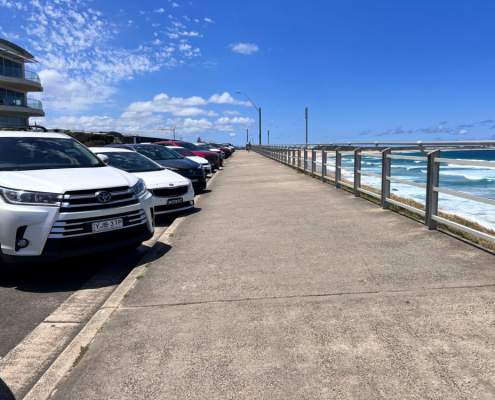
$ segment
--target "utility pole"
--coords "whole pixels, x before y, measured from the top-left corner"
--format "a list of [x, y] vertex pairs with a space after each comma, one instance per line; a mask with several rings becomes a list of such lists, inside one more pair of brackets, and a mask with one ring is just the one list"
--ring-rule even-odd
[[262, 143], [262, 112], [261, 107], [258, 107], [258, 111], [259, 125], [259, 145], [263, 144]]
[[267, 130], [267, 143], [269, 146], [270, 142], [270, 130]]
[[308, 107], [305, 107], [305, 144], [307, 148], [308, 142]]
[[176, 140], [176, 126], [174, 126], [170, 128], [160, 128], [157, 130], [162, 131], [171, 131], [173, 134], [173, 139]]

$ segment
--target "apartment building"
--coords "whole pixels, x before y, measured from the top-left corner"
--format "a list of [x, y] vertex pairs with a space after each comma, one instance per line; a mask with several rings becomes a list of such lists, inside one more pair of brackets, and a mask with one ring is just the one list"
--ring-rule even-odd
[[26, 128], [29, 124], [29, 117], [39, 117], [44, 116], [44, 113], [41, 101], [29, 97], [28, 92], [42, 92], [43, 88], [41, 84], [38, 75], [28, 66], [35, 62], [34, 56], [24, 49], [15, 44], [0, 38], [0, 128]]

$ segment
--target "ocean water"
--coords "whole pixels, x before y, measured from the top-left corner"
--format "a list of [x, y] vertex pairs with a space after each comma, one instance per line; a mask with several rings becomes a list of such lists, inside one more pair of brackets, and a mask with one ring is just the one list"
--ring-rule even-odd
[[[495, 200], [495, 150], [443, 151], [441, 157], [454, 159], [471, 160], [493, 161], [493, 167], [482, 167], [441, 163], [440, 174], [440, 187], [446, 188]], [[487, 227], [495, 229], [495, 206], [439, 193], [439, 210], [458, 215]], [[400, 160], [392, 159], [392, 177], [398, 178], [424, 184], [426, 183], [426, 174], [427, 168], [426, 161]], [[424, 204], [425, 200], [426, 190], [414, 186], [392, 182], [391, 187], [392, 193], [402, 197], [408, 198]], [[362, 171], [381, 174], [381, 158], [363, 154], [362, 161]], [[353, 168], [354, 160], [352, 154], [344, 154], [342, 158], [342, 177], [353, 182]], [[361, 181], [363, 185], [368, 185], [380, 190], [381, 186], [381, 179], [377, 177], [362, 175]], [[334, 172], [335, 159], [329, 151], [327, 169], [330, 174]], [[423, 156], [422, 153], [401, 153], [405, 155]], [[321, 166], [321, 158], [316, 162]]]

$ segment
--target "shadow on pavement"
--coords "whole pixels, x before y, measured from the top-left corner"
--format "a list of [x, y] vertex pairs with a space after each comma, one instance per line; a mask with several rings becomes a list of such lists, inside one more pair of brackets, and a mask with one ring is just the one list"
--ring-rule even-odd
[[[70, 292], [80, 289], [84, 284], [84, 288], [95, 288], [116, 285], [120, 283], [132, 270], [143, 262], [150, 262], [166, 253], [169, 249], [164, 249], [161, 243], [157, 243], [151, 253], [149, 246], [142, 245], [136, 249], [127, 249], [109, 253], [105, 253], [76, 258], [71, 258], [49, 263], [10, 265], [0, 265], [0, 287], [13, 288], [20, 291], [39, 293], [64, 292]], [[142, 260], [144, 255], [147, 260]], [[89, 279], [96, 275], [95, 279]]]
[[0, 378], [0, 399], [3, 400], [16, 400], [15, 397], [8, 387], [4, 381]]

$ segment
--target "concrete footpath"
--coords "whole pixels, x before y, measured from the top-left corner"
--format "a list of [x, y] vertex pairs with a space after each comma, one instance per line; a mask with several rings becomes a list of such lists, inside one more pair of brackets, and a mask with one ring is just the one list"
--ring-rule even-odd
[[201, 211], [190, 216], [177, 229], [170, 242], [171, 250], [151, 265], [110, 318], [52, 397], [56, 399], [237, 399], [297, 400], [310, 399], [495, 399], [495, 257], [441, 233], [429, 231], [416, 222], [340, 191], [254, 153], [237, 152], [200, 203]]

